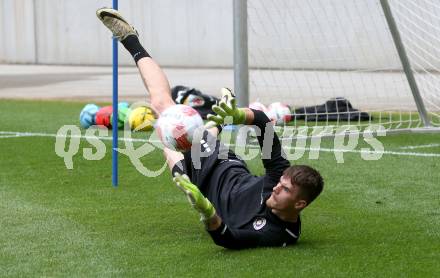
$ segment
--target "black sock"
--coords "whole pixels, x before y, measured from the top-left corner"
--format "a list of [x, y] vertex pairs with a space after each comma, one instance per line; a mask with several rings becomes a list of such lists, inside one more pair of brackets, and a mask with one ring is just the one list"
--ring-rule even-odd
[[135, 35], [129, 35], [128, 37], [121, 41], [121, 42], [125, 48], [129, 51], [132, 56], [133, 57], [136, 64], [141, 58], [146, 57], [151, 57], [143, 47], [140, 43], [138, 37]]

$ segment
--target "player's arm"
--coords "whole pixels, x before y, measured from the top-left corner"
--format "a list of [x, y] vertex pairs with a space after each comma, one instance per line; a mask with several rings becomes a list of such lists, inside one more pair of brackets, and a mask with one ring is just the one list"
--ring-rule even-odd
[[208, 222], [211, 219], [216, 215], [216, 211], [214, 207], [210, 201], [201, 193], [197, 186], [192, 183], [187, 175], [182, 175], [176, 172], [174, 175], [173, 181], [175, 182], [177, 187], [184, 192], [188, 200], [194, 209], [200, 213], [201, 219], [204, 223]]
[[176, 173], [175, 174], [174, 180], [178, 188], [182, 190], [186, 195], [193, 208], [200, 212], [201, 220], [205, 225], [208, 232], [216, 244], [223, 247], [231, 249], [240, 249], [261, 246], [272, 246], [281, 245], [277, 236], [267, 235], [263, 233], [252, 230], [234, 229], [229, 228], [222, 220], [220, 216], [216, 212], [214, 207], [210, 201], [206, 198], [205, 198], [196, 185], [192, 184], [187, 176]]
[[269, 178], [272, 182], [276, 184], [279, 180], [282, 175], [284, 170], [290, 166], [290, 164], [288, 160], [284, 158], [283, 153], [282, 147], [279, 139], [274, 129], [274, 125], [267, 116], [264, 112], [256, 110], [252, 110], [254, 114], [254, 118], [252, 124], [258, 127], [260, 131], [260, 134], [256, 136], [262, 151], [262, 159], [263, 165], [266, 171], [266, 178]]
[[247, 108], [237, 108], [234, 94], [229, 89], [223, 88], [222, 91], [222, 98], [218, 105], [213, 105], [213, 110], [218, 115], [208, 115], [209, 120], [218, 124], [244, 124], [257, 126], [261, 133], [257, 137], [262, 153], [263, 164], [266, 170], [266, 176], [276, 183], [279, 179], [286, 168], [290, 166], [290, 163], [283, 157], [281, 145], [277, 135], [275, 133], [273, 124], [264, 112]]
[[188, 200], [194, 209], [198, 211], [201, 217], [200, 220], [204, 223], [207, 230], [210, 231], [215, 231], [221, 227], [222, 223], [222, 219], [218, 216], [214, 207], [210, 201], [201, 193], [197, 186], [192, 183], [187, 175], [181, 175], [178, 173], [174, 173], [173, 181], [175, 182], [177, 187], [183, 191], [186, 195]]
[[214, 207], [210, 201], [201, 193], [197, 186], [192, 183], [187, 175], [182, 175], [176, 172], [174, 175], [173, 181], [175, 182], [177, 187], [184, 192], [186, 196], [192, 207], [200, 213], [201, 221], [205, 224], [207, 231], [214, 231], [218, 229], [222, 224], [222, 219], [218, 216]]

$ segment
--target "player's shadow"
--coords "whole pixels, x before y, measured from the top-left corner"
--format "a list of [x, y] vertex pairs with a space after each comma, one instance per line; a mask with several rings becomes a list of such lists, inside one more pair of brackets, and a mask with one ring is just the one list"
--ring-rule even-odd
[[273, 250], [278, 250], [281, 252], [287, 252], [291, 253], [293, 251], [294, 253], [296, 249], [298, 252], [305, 251], [315, 250], [318, 249], [324, 245], [324, 240], [319, 240], [313, 239], [315, 240], [301, 240], [295, 244], [293, 245], [289, 245], [285, 247], [261, 247], [241, 249], [229, 249], [223, 248], [219, 251], [225, 255], [228, 254], [233, 254], [239, 251], [242, 253], [251, 252], [255, 252], [256, 250], [260, 250], [264, 252], [266, 250], [275, 251]]

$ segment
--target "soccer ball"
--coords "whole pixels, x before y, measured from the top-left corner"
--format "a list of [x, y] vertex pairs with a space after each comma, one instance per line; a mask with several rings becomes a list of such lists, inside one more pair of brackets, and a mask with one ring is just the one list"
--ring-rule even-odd
[[83, 128], [87, 128], [95, 124], [95, 116], [99, 109], [100, 109], [97, 105], [93, 104], [87, 104], [82, 110], [80, 113], [80, 118], [79, 116], [80, 122], [80, 124]]
[[110, 118], [112, 114], [112, 106], [107, 106], [100, 108], [97, 112], [95, 117], [95, 121], [96, 125], [103, 126], [109, 128], [111, 128], [111, 123]]
[[267, 114], [268, 110], [266, 106], [263, 104], [259, 102], [254, 102], [249, 104], [249, 108], [256, 110], [262, 111]]
[[[119, 105], [118, 106], [118, 129], [122, 129], [124, 127], [124, 123], [125, 123], [128, 117], [128, 115], [130, 111], [130, 109], [124, 105], [123, 106]], [[113, 112], [110, 117], [110, 122], [112, 125], [113, 121]]]
[[170, 107], [163, 111], [156, 123], [155, 127], [159, 138], [166, 147], [174, 150], [182, 152], [190, 150], [192, 145], [193, 136], [196, 129], [203, 126], [203, 120], [197, 111], [190, 106], [178, 104]]
[[125, 108], [129, 108], [129, 106], [130, 106], [128, 102], [119, 102], [118, 105], [118, 109]]
[[270, 119], [278, 125], [281, 125], [291, 121], [292, 116], [291, 113], [289, 106], [279, 102], [275, 102], [275, 103], [270, 104], [268, 108], [268, 115]]
[[153, 113], [151, 109], [145, 106], [141, 106], [134, 109], [129, 113], [128, 122], [130, 126], [131, 129], [135, 131], [148, 131], [153, 129], [153, 125], [155, 120]]

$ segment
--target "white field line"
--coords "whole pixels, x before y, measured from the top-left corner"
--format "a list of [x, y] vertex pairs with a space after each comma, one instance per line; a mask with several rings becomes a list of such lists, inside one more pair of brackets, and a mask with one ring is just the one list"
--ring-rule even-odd
[[419, 145], [411, 146], [404, 146], [397, 148], [400, 149], [405, 150], [412, 149], [416, 149], [429, 148], [440, 147], [440, 144], [436, 143], [432, 143], [432, 144]]
[[[332, 152], [359, 153], [378, 154], [382, 154], [402, 156], [429, 157], [440, 157], [440, 153], [427, 153], [407, 152], [389, 151], [385, 151], [385, 150], [381, 152], [377, 151], [361, 150], [351, 150], [341, 149], [325, 148], [295, 147], [287, 146], [286, 149], [291, 150], [304, 150], [309, 151]], [[61, 135], [46, 133], [19, 132], [4, 131], [0, 131], [0, 138], [8, 138], [31, 137], [66, 137]], [[106, 141], [112, 141], [112, 137], [108, 136], [85, 136], [82, 135], [78, 136], [68, 136], [73, 138], [88, 139], [98, 139]], [[118, 141], [141, 142], [159, 143], [159, 140], [152, 140], [133, 138], [118, 138]], [[226, 145], [234, 148], [235, 144], [226, 144]], [[418, 147], [416, 146], [407, 146], [410, 147]], [[259, 148], [258, 146], [254, 146], [255, 148]]]
[[[54, 137], [54, 138], [58, 137], [63, 138], [67, 136], [65, 136], [56, 134], [44, 133], [19, 132], [0, 131], [0, 138], [8, 138], [29, 137]], [[68, 137], [74, 138], [87, 139], [95, 139], [97, 138], [104, 141], [112, 141], [113, 138], [110, 136], [106, 136], [102, 137], [98, 136], [90, 136], [78, 135], [80, 136], [74, 135], [69, 135]], [[150, 140], [134, 138], [118, 138], [118, 141], [142, 142], [148, 142], [157, 143], [160, 141], [156, 140]]]
[[11, 138], [24, 137], [24, 136], [9, 135], [1, 135], [0, 138]]

